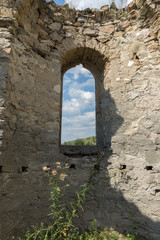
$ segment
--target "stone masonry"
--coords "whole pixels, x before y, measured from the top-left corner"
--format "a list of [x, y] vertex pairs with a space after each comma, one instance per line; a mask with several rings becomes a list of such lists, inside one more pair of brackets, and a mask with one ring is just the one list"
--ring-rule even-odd
[[82, 230], [89, 226], [92, 220], [96, 218], [99, 226], [111, 228], [123, 233], [133, 230], [145, 238], [155, 240], [160, 240], [160, 8], [159, 1], [145, 0], [135, 0], [125, 9], [117, 9], [115, 5], [105, 6], [100, 9], [88, 9], [81, 11], [70, 9], [68, 5], [58, 6], [52, 1], [48, 3], [43, 0], [0, 0], [0, 7], [0, 240], [10, 240], [13, 235], [17, 239], [33, 225], [38, 225], [42, 222], [51, 221], [47, 218], [49, 202], [48, 180], [42, 171], [43, 166], [55, 167], [55, 162], [69, 163], [72, 167], [68, 169], [68, 180], [71, 186], [65, 201], [69, 201], [75, 197], [75, 193], [88, 178], [90, 169], [96, 166], [96, 156], [85, 156], [86, 149], [82, 148], [78, 149], [78, 154], [71, 156], [67, 153], [75, 153], [75, 149], [63, 149], [60, 145], [61, 117], [62, 88], [63, 74], [69, 69], [81, 63], [94, 75], [96, 88], [96, 123], [97, 149], [89, 149], [90, 154], [94, 153], [99, 150], [105, 153], [97, 175], [97, 181], [88, 194], [85, 209], [77, 223]]

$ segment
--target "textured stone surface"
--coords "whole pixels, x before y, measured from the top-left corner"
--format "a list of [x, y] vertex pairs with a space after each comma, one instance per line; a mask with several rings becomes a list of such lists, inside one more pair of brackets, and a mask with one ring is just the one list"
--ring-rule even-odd
[[110, 33], [114, 32], [114, 25], [105, 25], [107, 26], [103, 26], [99, 27], [99, 31], [107, 34], [112, 34]]
[[[77, 222], [81, 228], [86, 228], [95, 217], [99, 225], [115, 229], [121, 232], [129, 231], [134, 228], [136, 233], [154, 240], [160, 240], [160, 128], [159, 124], [160, 112], [160, 7], [149, 0], [137, 0], [130, 5], [126, 11], [115, 9], [114, 4], [110, 10], [107, 6], [99, 10], [95, 9], [80, 11], [76, 11], [65, 6], [58, 6], [53, 2], [22, 0], [13, 1], [9, 0], [2, 0], [0, 16], [0, 217], [0, 240], [10, 240], [13, 235], [17, 236], [24, 232], [32, 225], [37, 225], [43, 221], [47, 222], [49, 192], [46, 179], [42, 171], [43, 166], [55, 167], [55, 161], [68, 162], [76, 167], [68, 169], [69, 181], [71, 188], [67, 194], [66, 201], [73, 199], [80, 185], [87, 180], [90, 168], [94, 168], [96, 161], [96, 157], [68, 157], [63, 154], [63, 150], [59, 145], [60, 141], [61, 115], [61, 78], [67, 69], [81, 63], [95, 76], [96, 92], [96, 110], [97, 138], [98, 146], [105, 154], [98, 173], [96, 183], [89, 193], [85, 207], [85, 212], [81, 214], [81, 220]], [[82, 154], [85, 149], [77, 149]], [[85, 151], [94, 152], [95, 150], [89, 149]], [[68, 153], [76, 151], [71, 148]]]

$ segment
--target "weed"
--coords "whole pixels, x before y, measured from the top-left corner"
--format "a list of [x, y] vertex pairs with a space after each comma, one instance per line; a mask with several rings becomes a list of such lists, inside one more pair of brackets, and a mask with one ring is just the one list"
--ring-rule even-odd
[[[52, 169], [49, 167], [44, 167], [43, 170], [49, 179], [49, 183], [51, 188], [51, 194], [50, 198], [51, 202], [50, 209], [50, 213], [49, 215], [52, 219], [52, 224], [49, 226], [45, 226], [42, 222], [39, 227], [34, 227], [32, 232], [27, 231], [25, 235], [25, 240], [64, 240], [62, 239], [71, 240], [139, 240], [133, 235], [128, 234], [127, 236], [120, 235], [118, 232], [105, 229], [101, 230], [97, 228], [96, 219], [94, 219], [91, 225], [91, 230], [80, 233], [78, 229], [74, 224], [73, 220], [78, 217], [78, 211], [79, 209], [83, 210], [83, 204], [86, 199], [87, 192], [91, 186], [95, 183], [95, 178], [99, 171], [95, 168], [91, 169], [89, 177], [87, 182], [81, 187], [81, 191], [77, 192], [77, 197], [76, 201], [70, 203], [69, 206], [64, 202], [64, 196], [63, 194], [66, 188], [71, 187], [65, 183], [65, 179], [67, 176], [67, 170], [70, 165], [61, 166], [61, 162], [56, 162], [56, 168]], [[97, 165], [100, 165], [103, 158], [104, 153], [102, 152], [97, 158]]]

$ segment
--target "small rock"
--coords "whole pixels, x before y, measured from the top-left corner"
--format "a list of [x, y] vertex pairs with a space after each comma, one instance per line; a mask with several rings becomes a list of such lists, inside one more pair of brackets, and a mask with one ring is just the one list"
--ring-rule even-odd
[[107, 34], [112, 34], [110, 33], [114, 32], [114, 25], [106, 25], [108, 26], [103, 26], [99, 27], [99, 31], [102, 32], [106, 33]]
[[63, 38], [62, 38], [61, 34], [60, 36], [57, 32], [55, 32], [50, 35], [51, 39], [61, 42]]
[[54, 30], [59, 31], [60, 30], [62, 25], [60, 24], [62, 23], [55, 22], [53, 23], [50, 25], [49, 24], [49, 28], [54, 31], [56, 31]]
[[86, 28], [83, 32], [84, 35], [86, 35], [94, 37], [98, 35], [95, 30], [89, 29], [91, 28]]
[[87, 19], [83, 17], [79, 17], [77, 20], [77, 22], [84, 23], [88, 22], [87, 21]]
[[54, 90], [56, 93], [60, 93], [61, 92], [61, 88], [60, 85], [56, 85], [54, 86]]

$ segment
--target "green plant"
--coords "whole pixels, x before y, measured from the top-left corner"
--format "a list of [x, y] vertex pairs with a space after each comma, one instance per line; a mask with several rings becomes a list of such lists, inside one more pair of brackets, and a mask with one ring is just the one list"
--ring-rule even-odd
[[127, 234], [127, 239], [130, 240], [137, 240], [137, 237], [135, 235], [131, 234]]
[[[83, 209], [82, 205], [86, 198], [86, 194], [91, 184], [93, 184], [93, 180], [95, 176], [97, 171], [95, 169], [91, 170], [89, 178], [87, 183], [82, 186], [80, 191], [76, 193], [77, 195], [77, 199], [75, 202], [71, 202], [68, 207], [64, 202], [64, 193], [65, 189], [70, 186], [64, 181], [67, 176], [66, 172], [68, 167], [68, 164], [62, 167], [60, 162], [56, 162], [56, 169], [51, 169], [48, 167], [44, 167], [43, 170], [49, 178], [49, 184], [51, 188], [51, 198], [50, 196], [51, 203], [50, 207], [51, 211], [49, 215], [52, 217], [52, 225], [46, 227], [43, 223], [39, 228], [34, 227], [33, 233], [27, 232], [25, 236], [25, 240], [57, 240], [66, 238], [69, 239], [83, 239], [83, 235], [78, 234], [77, 227], [74, 225], [73, 220], [74, 218], [78, 217], [78, 209]], [[101, 158], [101, 155], [97, 157], [99, 163]]]
[[[96, 177], [99, 171], [99, 168], [94, 168], [90, 170], [88, 181], [81, 187], [81, 191], [77, 192], [77, 197], [76, 201], [72, 202], [67, 205], [64, 201], [64, 192], [69, 186], [65, 181], [67, 174], [68, 164], [61, 166], [61, 162], [56, 162], [56, 166], [55, 169], [51, 169], [48, 167], [44, 167], [43, 170], [49, 179], [49, 184], [51, 188], [51, 198], [50, 196], [51, 203], [50, 208], [51, 210], [49, 215], [52, 219], [52, 224], [49, 226], [45, 226], [42, 222], [39, 227], [34, 227], [32, 232], [28, 231], [25, 235], [25, 240], [64, 240], [62, 239], [71, 240], [139, 240], [134, 235], [120, 236], [119, 232], [114, 231], [106, 230], [108, 229], [101, 230], [97, 228], [96, 220], [95, 218], [92, 222], [90, 231], [86, 231], [82, 233], [79, 233], [78, 228], [74, 224], [73, 220], [78, 216], [78, 210], [81, 209], [83, 210], [83, 204], [86, 198], [86, 194], [89, 189], [95, 182]], [[103, 159], [104, 152], [101, 152], [97, 157], [97, 166], [100, 166], [101, 162]]]
[[76, 139], [75, 141], [75, 145], [78, 146], [83, 146], [84, 144], [84, 143], [83, 139]]
[[91, 137], [84, 138], [82, 139], [78, 139], [62, 143], [62, 145], [69, 145], [76, 146], [74, 145], [79, 146], [84, 146], [82, 145], [89, 146], [95, 146], [96, 144], [96, 137], [95, 136], [91, 136]]

